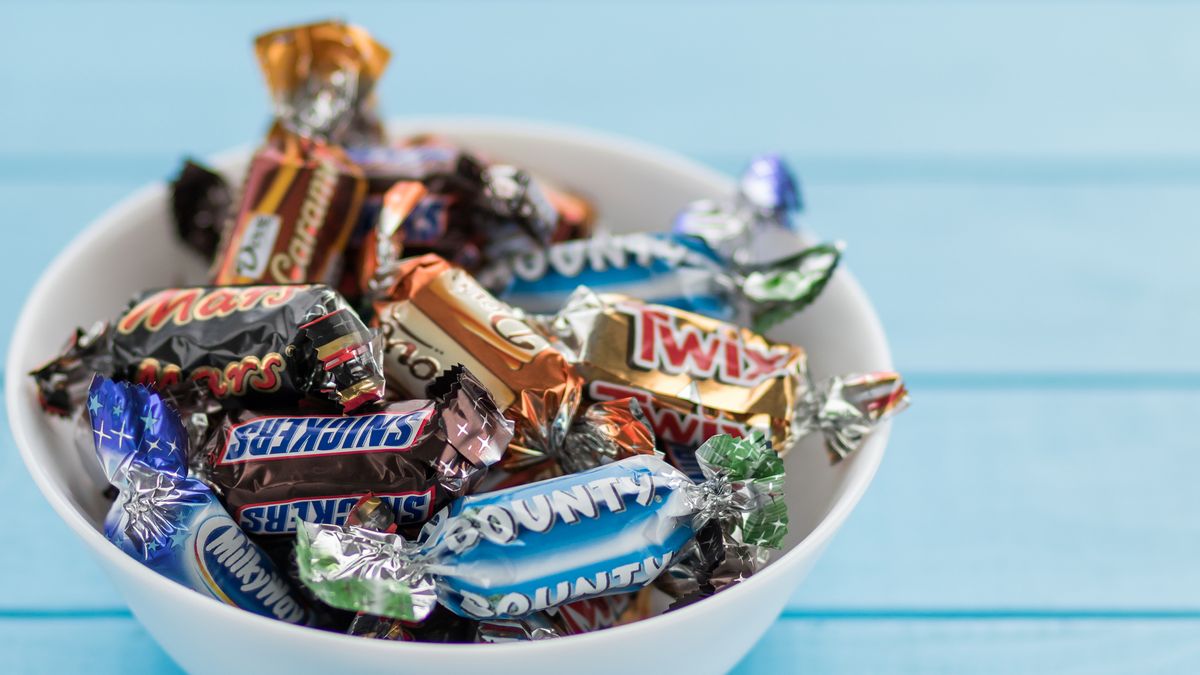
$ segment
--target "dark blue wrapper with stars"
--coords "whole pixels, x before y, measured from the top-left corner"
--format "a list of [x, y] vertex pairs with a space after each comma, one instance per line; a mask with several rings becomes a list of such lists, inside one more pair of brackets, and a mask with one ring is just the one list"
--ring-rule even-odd
[[87, 405], [97, 456], [110, 483], [120, 491], [105, 520], [105, 536], [127, 554], [166, 577], [203, 594], [256, 613], [292, 623], [309, 623], [311, 613], [263, 551], [241, 531], [206, 484], [188, 476], [186, 456], [188, 439], [178, 414], [157, 394], [143, 387], [96, 376], [90, 385]]

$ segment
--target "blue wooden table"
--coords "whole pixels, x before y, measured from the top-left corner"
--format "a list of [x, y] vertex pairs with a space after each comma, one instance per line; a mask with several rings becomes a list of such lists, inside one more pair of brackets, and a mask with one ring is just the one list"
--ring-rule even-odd
[[[730, 172], [755, 151], [781, 149], [802, 172], [812, 230], [849, 241], [848, 263], [871, 293], [891, 338], [898, 367], [909, 376], [915, 404], [899, 421], [877, 481], [819, 566], [739, 672], [1167, 672], [1200, 670], [1200, 445], [1192, 424], [1200, 407], [1200, 273], [1200, 8], [1192, 3], [831, 2], [826, 4], [664, 2], [336, 3], [343, 15], [372, 29], [395, 53], [380, 96], [388, 114], [480, 114], [531, 117], [608, 129], [658, 143]], [[268, 104], [247, 41], [261, 28], [328, 15], [330, 4], [286, 2], [179, 4], [24, 2], [0, 7], [0, 210], [6, 242], [0, 316], [13, 317], [37, 273], [91, 218], [138, 185], [168, 176], [182, 152], [208, 153], [260, 137]], [[9, 505], [0, 550], [0, 663], [10, 672], [170, 673], [175, 667], [133, 619], [83, 549], [36, 492], [13, 447], [0, 454], [0, 490]]]

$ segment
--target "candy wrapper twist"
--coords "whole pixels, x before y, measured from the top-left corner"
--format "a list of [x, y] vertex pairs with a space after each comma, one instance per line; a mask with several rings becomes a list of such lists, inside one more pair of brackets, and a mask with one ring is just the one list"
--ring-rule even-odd
[[640, 455], [578, 473], [505, 490], [468, 496], [455, 501], [427, 526], [418, 540], [354, 527], [304, 525], [297, 533], [297, 555], [302, 581], [323, 601], [335, 607], [418, 621], [440, 603], [459, 615], [476, 619], [509, 619], [587, 598], [635, 590], [651, 584], [708, 523], [715, 523], [755, 568], [765, 562], [767, 550], [779, 548], [787, 530], [786, 506], [782, 498], [784, 471], [782, 461], [764, 442], [720, 436], [708, 440], [697, 452], [707, 479], [697, 484], [655, 455]]
[[186, 455], [188, 439], [177, 413], [156, 394], [141, 386], [117, 382], [98, 376], [91, 383], [87, 404], [97, 456], [109, 481], [120, 491], [104, 522], [104, 535], [124, 552], [159, 573], [191, 589], [255, 613], [293, 623], [308, 623], [311, 613], [261, 548], [244, 534], [206, 484], [188, 475]]

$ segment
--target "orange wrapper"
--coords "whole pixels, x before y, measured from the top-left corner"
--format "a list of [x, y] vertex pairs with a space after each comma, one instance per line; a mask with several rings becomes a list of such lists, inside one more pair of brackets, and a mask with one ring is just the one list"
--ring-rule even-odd
[[337, 141], [337, 135], [352, 123], [352, 118], [367, 106], [374, 86], [382, 74], [390, 58], [390, 52], [371, 37], [364, 29], [337, 21], [326, 21], [274, 30], [258, 36], [255, 41], [255, 52], [276, 108], [277, 117], [289, 131], [305, 137]]
[[515, 436], [500, 466], [512, 470], [534, 467], [545, 470], [550, 459], [554, 470], [576, 471], [616, 458], [654, 451], [654, 439], [647, 426], [640, 421], [637, 403], [617, 401], [580, 412], [583, 381], [574, 368], [521, 313], [495, 298], [466, 273], [433, 254], [401, 262], [396, 283], [387, 300], [375, 303], [376, 322], [385, 339], [384, 368], [389, 384], [402, 395], [421, 396], [429, 381], [446, 368], [461, 363], [487, 387], [499, 407], [516, 424]]
[[396, 275], [404, 248], [404, 222], [429, 191], [419, 181], [398, 181], [384, 195], [382, 208], [375, 226], [368, 232], [363, 243], [358, 272], [359, 289], [368, 303], [384, 296], [397, 282]]

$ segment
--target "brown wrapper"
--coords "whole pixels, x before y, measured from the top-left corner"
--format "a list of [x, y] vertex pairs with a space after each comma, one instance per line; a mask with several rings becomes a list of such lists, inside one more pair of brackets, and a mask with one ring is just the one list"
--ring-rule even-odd
[[384, 371], [390, 385], [403, 394], [418, 391], [448, 363], [462, 363], [483, 383], [515, 426], [513, 442], [502, 464], [506, 469], [522, 468], [553, 459], [570, 472], [608, 460], [653, 451], [653, 436], [628, 407], [609, 405], [580, 415], [583, 380], [569, 363], [523, 315], [485, 291], [470, 275], [432, 254], [404, 261], [399, 267], [397, 282], [386, 301], [376, 303], [376, 322], [385, 338]]
[[257, 37], [254, 48], [275, 106], [276, 120], [263, 147], [255, 155], [248, 170], [234, 218], [227, 227], [213, 264], [212, 283], [220, 284], [328, 282], [358, 220], [368, 185], [361, 169], [348, 158], [340, 145], [346, 128], [361, 128], [352, 122], [367, 106], [372, 89], [387, 63], [390, 53], [361, 29], [334, 20], [276, 30]]
[[232, 205], [232, 199], [230, 187], [222, 176], [209, 168], [188, 159], [184, 163], [177, 177], [171, 184], [172, 215], [180, 239], [206, 260], [211, 260], [216, 252], [220, 237]]
[[324, 282], [332, 276], [332, 267], [345, 247], [359, 215], [366, 189], [361, 170], [348, 160], [340, 148], [308, 140], [276, 127], [265, 145], [255, 155], [247, 172], [235, 220], [223, 239], [213, 266], [212, 283], [223, 284]]
[[456, 367], [429, 387], [431, 399], [397, 402], [378, 410], [354, 416], [257, 415], [246, 411], [231, 414], [210, 438], [204, 450], [208, 468], [206, 475], [239, 525], [247, 532], [263, 535], [293, 534], [298, 520], [326, 524], [344, 524], [363, 496], [375, 496], [388, 505], [400, 527], [421, 524], [446, 503], [465, 492], [483, 468], [497, 461], [512, 435], [512, 425], [495, 408], [485, 389], [463, 369]]

